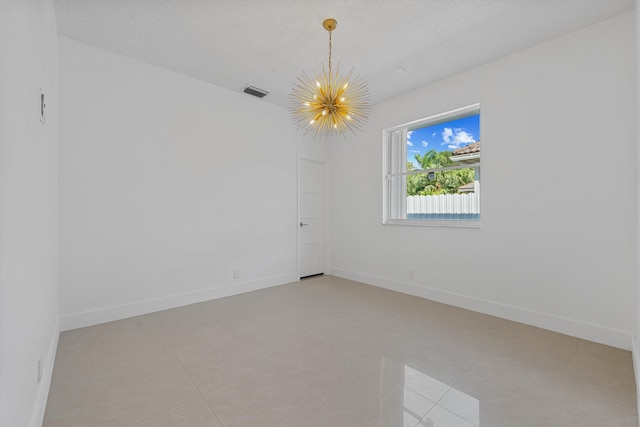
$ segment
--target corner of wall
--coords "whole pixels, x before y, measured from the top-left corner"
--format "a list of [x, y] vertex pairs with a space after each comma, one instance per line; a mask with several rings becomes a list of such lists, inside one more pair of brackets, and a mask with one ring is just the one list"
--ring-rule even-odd
[[[424, 286], [418, 286], [386, 277], [382, 277], [359, 272], [353, 271], [333, 266], [330, 274], [343, 278], [394, 291], [469, 310], [529, 325], [626, 350], [631, 350], [631, 334], [626, 331], [617, 330], [572, 319], [565, 318], [523, 308], [445, 291]], [[638, 357], [638, 368], [640, 368], [640, 354], [634, 353], [634, 357]]]
[[276, 286], [294, 282], [300, 280], [296, 271], [291, 273], [229, 285], [206, 289], [137, 302], [61, 316], [60, 325], [62, 331], [71, 330], [156, 312], [197, 303], [203, 302]]
[[[640, 418], [640, 343], [638, 335], [640, 332], [640, 268], [636, 268], [635, 289], [635, 304], [634, 333], [632, 337], [632, 355], [636, 385], [636, 392], [638, 412]], [[636, 44], [635, 48], [636, 56], [635, 60], [636, 108], [636, 117], [640, 116], [640, 84], [639, 80], [640, 72], [640, 0], [635, 0], [634, 5], [635, 11], [635, 40]], [[640, 257], [640, 208], [637, 196], [635, 205], [636, 213], [636, 236], [635, 243], [636, 259]], [[640, 146], [640, 120], [636, 122], [636, 147]], [[636, 164], [640, 163], [640, 152], [636, 152]], [[640, 182], [640, 176], [636, 175], [636, 182]]]
[[46, 357], [43, 361], [43, 366], [42, 379], [38, 387], [35, 406], [31, 421], [31, 427], [38, 427], [42, 426], [44, 418], [51, 383], [59, 338], [60, 332], [60, 320], [58, 319], [55, 323], [52, 331]]
[[640, 418], [640, 390], [638, 386], [640, 379], [640, 342], [637, 335], [632, 336], [632, 356], [634, 372], [635, 376], [636, 388], [637, 392], [636, 395], [638, 411]]

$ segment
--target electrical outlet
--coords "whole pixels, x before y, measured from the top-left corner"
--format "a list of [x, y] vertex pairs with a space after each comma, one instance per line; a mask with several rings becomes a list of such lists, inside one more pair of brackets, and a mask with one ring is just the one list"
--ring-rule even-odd
[[233, 271], [233, 278], [240, 278], [240, 269], [238, 268], [234, 268]]
[[408, 272], [408, 279], [415, 279], [415, 270], [413, 269], [409, 269]]
[[43, 373], [42, 360], [42, 356], [39, 356], [38, 360], [37, 361], [37, 383], [39, 384], [41, 382]]

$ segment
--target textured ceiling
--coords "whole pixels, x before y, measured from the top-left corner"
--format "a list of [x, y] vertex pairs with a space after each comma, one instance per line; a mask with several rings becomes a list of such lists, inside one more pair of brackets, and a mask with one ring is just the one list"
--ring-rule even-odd
[[368, 82], [374, 104], [445, 77], [559, 36], [633, 9], [633, 0], [245, 0], [54, 0], [59, 35], [70, 38], [196, 78], [238, 92], [248, 83], [271, 92], [262, 100], [287, 107], [291, 87], [302, 70], [312, 73], [328, 61], [328, 34], [322, 27], [322, 21], [329, 16], [338, 20], [338, 27], [333, 33], [333, 63], [339, 62], [344, 72], [353, 66]]

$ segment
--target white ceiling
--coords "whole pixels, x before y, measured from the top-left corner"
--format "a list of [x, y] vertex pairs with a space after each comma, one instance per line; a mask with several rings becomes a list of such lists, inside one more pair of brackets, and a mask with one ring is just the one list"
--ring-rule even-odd
[[303, 69], [309, 74], [321, 69], [328, 57], [328, 34], [322, 27], [322, 21], [329, 16], [338, 20], [338, 27], [333, 33], [333, 63], [340, 63], [343, 73], [352, 67], [367, 80], [374, 104], [470, 68], [573, 31], [633, 9], [634, 0], [140, 0], [54, 0], [59, 35], [67, 37], [193, 77], [238, 92], [248, 83], [271, 92], [264, 101], [288, 107], [290, 89]]

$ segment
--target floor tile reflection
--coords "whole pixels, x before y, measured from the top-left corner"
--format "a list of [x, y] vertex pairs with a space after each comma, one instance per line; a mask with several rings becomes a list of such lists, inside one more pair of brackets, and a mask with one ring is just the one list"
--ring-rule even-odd
[[321, 276], [286, 285], [68, 332], [61, 334], [44, 422], [45, 427], [67, 426], [302, 427], [501, 427], [638, 426], [635, 384], [630, 352], [330, 276]]

